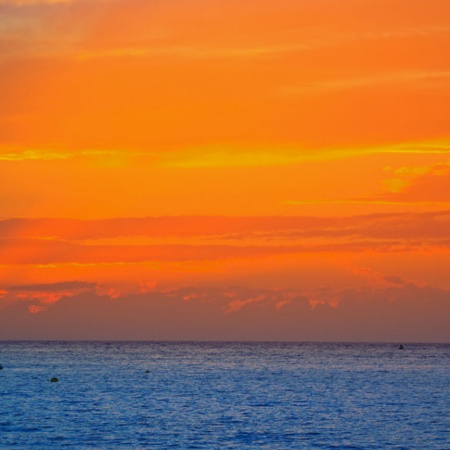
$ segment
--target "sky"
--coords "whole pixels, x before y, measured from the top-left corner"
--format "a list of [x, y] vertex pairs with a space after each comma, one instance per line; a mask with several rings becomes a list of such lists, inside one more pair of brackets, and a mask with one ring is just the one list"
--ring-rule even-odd
[[450, 342], [450, 7], [448, 0], [87, 0], [0, 0], [0, 339], [232, 340], [430, 342]]

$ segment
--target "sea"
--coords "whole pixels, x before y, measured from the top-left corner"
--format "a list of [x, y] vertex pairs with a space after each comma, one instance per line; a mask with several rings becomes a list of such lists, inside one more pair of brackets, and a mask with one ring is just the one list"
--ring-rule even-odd
[[30, 342], [0, 342], [0, 440], [1, 449], [341, 449], [450, 449], [450, 344], [405, 344], [401, 350], [398, 343], [271, 343], [227, 342]]

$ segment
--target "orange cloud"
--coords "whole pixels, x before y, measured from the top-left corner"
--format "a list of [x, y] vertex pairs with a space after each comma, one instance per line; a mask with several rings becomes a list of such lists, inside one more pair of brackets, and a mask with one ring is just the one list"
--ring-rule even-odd
[[61, 282], [42, 284], [36, 284], [9, 286], [0, 299], [5, 306], [18, 300], [27, 303], [34, 302], [28, 307], [29, 313], [36, 314], [46, 310], [49, 306], [57, 302], [64, 297], [72, 297], [81, 293], [92, 290], [96, 287], [96, 283], [91, 283], [76, 281], [66, 281]]
[[[0, 220], [0, 245], [15, 244], [25, 249], [28, 243], [31, 248], [36, 245], [52, 248], [74, 248], [85, 241], [91, 244], [97, 241], [116, 239], [116, 243], [120, 243], [122, 238], [156, 238], [160, 244], [164, 239], [177, 238], [191, 242], [194, 238], [203, 239], [202, 244], [210, 243], [212, 238], [221, 241], [245, 241], [252, 238], [267, 246], [272, 245], [272, 241], [281, 240], [285, 243], [291, 241], [319, 238], [352, 238], [416, 239], [445, 239], [450, 237], [446, 225], [450, 220], [450, 210], [420, 213], [389, 213], [360, 215], [344, 217], [285, 216], [254, 217], [198, 216], [123, 218], [99, 220], [53, 219], [29, 219], [21, 218]], [[92, 251], [101, 250], [102, 245], [91, 245]]]
[[256, 303], [260, 303], [264, 301], [265, 300], [265, 296], [259, 296], [252, 298], [248, 298], [244, 300], [233, 300], [229, 302], [225, 311], [227, 314], [239, 311], [244, 307], [251, 304]]
[[46, 309], [46, 308], [42, 306], [32, 305], [31, 304], [28, 308], [28, 310], [30, 313], [31, 314], [36, 314], [40, 313], [47, 310]]
[[397, 180], [404, 183], [397, 191], [386, 193], [378, 196], [379, 199], [395, 202], [442, 202], [446, 203], [450, 202], [450, 163], [442, 163], [426, 168], [412, 168], [409, 171], [407, 167], [396, 170]]

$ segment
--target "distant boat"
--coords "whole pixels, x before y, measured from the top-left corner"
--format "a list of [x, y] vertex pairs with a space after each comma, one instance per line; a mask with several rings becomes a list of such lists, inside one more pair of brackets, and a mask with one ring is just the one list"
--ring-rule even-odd
[[404, 346], [401, 344], [400, 343], [399, 349], [402, 350], [404, 349]]

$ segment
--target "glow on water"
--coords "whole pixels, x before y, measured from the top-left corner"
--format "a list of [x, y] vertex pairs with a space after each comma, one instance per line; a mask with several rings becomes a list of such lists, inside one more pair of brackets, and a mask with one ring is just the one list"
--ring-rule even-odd
[[[107, 448], [194, 448], [253, 448], [282, 449], [306, 448], [379, 449], [394, 448], [441, 449], [450, 448], [450, 344], [408, 344], [400, 351], [397, 344], [227, 343], [63, 342], [1, 342], [0, 349], [0, 448]], [[50, 383], [51, 377], [57, 377], [59, 382]]]

